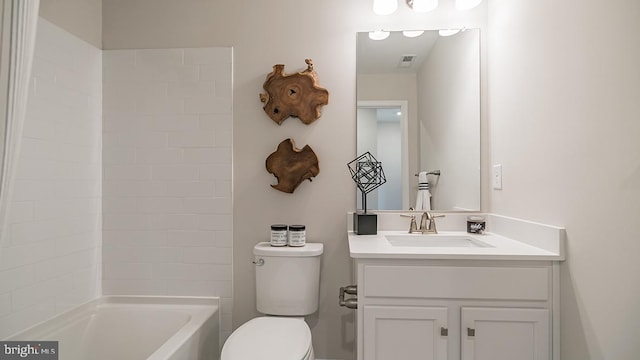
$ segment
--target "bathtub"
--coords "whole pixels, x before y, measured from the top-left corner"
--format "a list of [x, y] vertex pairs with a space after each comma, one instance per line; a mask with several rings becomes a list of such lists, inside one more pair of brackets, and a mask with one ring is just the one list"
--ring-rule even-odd
[[115, 296], [105, 296], [87, 303], [12, 336], [4, 340], [29, 341], [59, 341], [59, 360], [138, 360], [142, 359], [155, 360], [202, 360], [219, 359], [219, 298], [179, 297]]

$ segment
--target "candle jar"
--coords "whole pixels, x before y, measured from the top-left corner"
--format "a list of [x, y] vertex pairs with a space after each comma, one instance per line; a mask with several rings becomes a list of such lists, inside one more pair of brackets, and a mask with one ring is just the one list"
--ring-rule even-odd
[[473, 215], [467, 217], [467, 231], [468, 233], [477, 234], [482, 234], [485, 232], [486, 226], [485, 218], [482, 216]]
[[288, 241], [289, 246], [296, 247], [304, 246], [306, 242], [306, 230], [305, 225], [290, 225], [289, 228], [289, 243]]
[[281, 224], [275, 224], [271, 226], [271, 233], [270, 242], [271, 246], [287, 246], [287, 225]]

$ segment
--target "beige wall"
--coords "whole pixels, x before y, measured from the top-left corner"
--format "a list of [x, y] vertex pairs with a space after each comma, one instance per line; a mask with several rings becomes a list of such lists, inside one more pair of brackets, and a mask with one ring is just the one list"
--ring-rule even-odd
[[102, 48], [102, 0], [40, 0], [40, 16], [98, 48]]
[[[443, 2], [437, 11], [426, 14], [411, 13], [403, 4], [394, 16], [381, 17], [371, 14], [371, 0], [340, 1], [336, 0], [291, 2], [283, 0], [264, 1], [260, 0], [215, 2], [195, 0], [184, 1], [104, 0], [104, 47], [108, 49], [129, 48], [211, 46], [234, 46], [234, 54], [234, 303], [233, 320], [236, 327], [257, 314], [255, 307], [255, 281], [251, 250], [257, 242], [267, 240], [270, 223], [306, 223], [308, 241], [325, 243], [319, 315], [310, 318], [316, 354], [319, 358], [350, 359], [353, 351], [353, 312], [337, 306], [337, 291], [340, 286], [351, 283], [351, 271], [346, 234], [346, 212], [355, 208], [355, 188], [345, 164], [356, 156], [355, 142], [356, 32], [377, 29], [430, 28], [464, 26], [482, 28], [486, 6], [469, 12], [454, 12], [452, 2]], [[285, 72], [304, 70], [304, 58], [312, 58], [322, 86], [330, 91], [330, 102], [319, 121], [307, 126], [292, 117], [279, 126], [266, 117], [258, 97], [267, 73], [278, 63], [286, 64]], [[276, 181], [265, 169], [264, 161], [281, 140], [292, 137], [300, 147], [309, 144], [320, 158], [320, 173], [313, 181], [301, 184], [293, 195], [282, 193], [268, 187]]]
[[561, 351], [563, 360], [637, 360], [640, 349], [638, 338], [640, 319], [640, 273], [638, 223], [640, 211], [640, 120], [640, 38], [640, 1], [629, 0], [565, 2], [551, 1], [492, 0], [489, 13], [490, 95], [491, 148], [492, 162], [503, 165], [503, 191], [492, 191], [492, 212], [566, 227], [568, 244], [567, 259], [561, 266]]
[[220, 27], [220, 20], [227, 22], [232, 7], [243, 6], [241, 1], [237, 6], [230, 1], [200, 0], [103, 0], [103, 43], [104, 49], [133, 49], [223, 46], [229, 46], [233, 44], [232, 35], [236, 30], [230, 21], [228, 28]]

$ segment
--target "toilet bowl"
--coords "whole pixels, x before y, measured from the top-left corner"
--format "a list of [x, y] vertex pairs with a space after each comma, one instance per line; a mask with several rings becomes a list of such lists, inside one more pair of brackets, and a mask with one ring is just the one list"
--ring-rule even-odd
[[256, 275], [256, 306], [258, 311], [268, 316], [258, 317], [248, 321], [235, 330], [226, 341], [222, 349], [221, 360], [315, 360], [312, 345], [311, 332], [303, 317], [318, 311], [320, 266], [320, 258], [323, 252], [323, 243], [308, 243], [302, 247], [272, 247], [268, 242], [261, 242], [254, 247], [254, 260]]
[[251, 359], [272, 360], [314, 360], [310, 329], [303, 319], [297, 318], [269, 317], [259, 317], [246, 322], [232, 333], [225, 343], [221, 356], [221, 360], [247, 360]]

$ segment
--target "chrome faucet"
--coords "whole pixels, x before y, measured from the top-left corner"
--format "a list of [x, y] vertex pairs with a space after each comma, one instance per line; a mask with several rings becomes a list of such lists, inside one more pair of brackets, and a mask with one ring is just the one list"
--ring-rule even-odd
[[437, 234], [436, 222], [435, 219], [441, 217], [445, 217], [444, 213], [439, 215], [434, 215], [427, 211], [423, 213], [421, 218], [420, 229], [419, 229], [424, 235], [425, 233], [432, 234]]
[[416, 222], [416, 217], [413, 215], [402, 215], [400, 216], [411, 217], [409, 233], [436, 234], [437, 234], [437, 230], [435, 218], [444, 217], [446, 216], [444, 214], [434, 215], [427, 211], [422, 214], [419, 229]]

